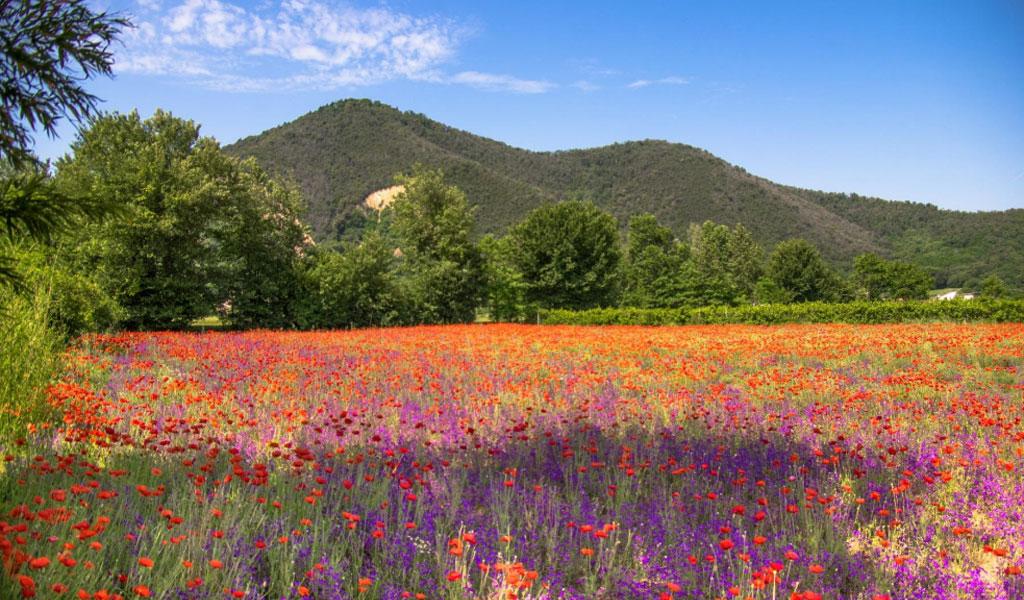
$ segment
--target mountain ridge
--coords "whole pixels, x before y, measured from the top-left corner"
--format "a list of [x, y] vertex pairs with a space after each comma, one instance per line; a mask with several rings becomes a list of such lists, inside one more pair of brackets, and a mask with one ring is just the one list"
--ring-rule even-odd
[[803, 237], [816, 244], [830, 261], [845, 268], [858, 253], [869, 252], [912, 260], [932, 271], [939, 286], [972, 284], [993, 271], [1015, 286], [1024, 286], [1024, 214], [1024, 209], [975, 213], [942, 209], [932, 205], [805, 189], [771, 182], [694, 146], [660, 140], [638, 140], [591, 148], [545, 151], [525, 150], [437, 122], [419, 113], [404, 111], [375, 101], [346, 99], [325, 105], [294, 120], [224, 147], [237, 156], [253, 156], [268, 172], [293, 178], [300, 185], [309, 206], [307, 218], [318, 240], [355, 236], [369, 218], [361, 204], [366, 195], [393, 184], [393, 175], [407, 171], [417, 162], [444, 169], [448, 179], [465, 191], [471, 203], [478, 207], [479, 233], [500, 233], [541, 203], [573, 197], [589, 199], [616, 216], [623, 225], [632, 213], [650, 212], [682, 238], [690, 224], [709, 220], [729, 224], [743, 223], [766, 248], [788, 237]]

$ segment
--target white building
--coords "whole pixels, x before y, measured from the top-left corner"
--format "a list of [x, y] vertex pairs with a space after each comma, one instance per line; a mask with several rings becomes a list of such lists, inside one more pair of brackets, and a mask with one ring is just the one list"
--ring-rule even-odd
[[971, 293], [962, 293], [958, 290], [953, 290], [940, 295], [934, 296], [933, 299], [938, 300], [954, 300], [958, 299], [963, 300], [971, 300], [975, 298], [975, 294]]

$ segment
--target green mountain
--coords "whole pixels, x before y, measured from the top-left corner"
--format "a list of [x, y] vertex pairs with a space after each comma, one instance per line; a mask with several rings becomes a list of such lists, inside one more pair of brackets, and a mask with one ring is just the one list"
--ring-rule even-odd
[[743, 223], [766, 248], [789, 237], [802, 237], [816, 244], [826, 257], [845, 270], [857, 254], [870, 251], [919, 263], [935, 273], [938, 287], [972, 285], [989, 273], [996, 273], [1013, 286], [1024, 287], [1024, 210], [972, 213], [943, 210], [929, 205], [807, 190], [776, 184], [728, 163], [697, 147], [652, 140], [622, 143], [598, 148], [550, 152], [533, 152], [458, 130], [417, 114], [367, 100], [344, 100], [324, 106], [291, 122], [241, 140], [225, 148], [237, 156], [251, 156], [272, 173], [291, 177], [301, 186], [308, 204], [307, 220], [319, 240], [351, 237], [375, 216], [362, 203], [368, 194], [393, 184], [393, 177], [418, 162], [441, 168], [478, 208], [479, 233], [500, 232], [542, 203], [567, 198], [588, 198], [612, 213], [624, 224], [632, 213], [650, 212], [682, 238], [691, 224], [710, 220], [727, 224]]

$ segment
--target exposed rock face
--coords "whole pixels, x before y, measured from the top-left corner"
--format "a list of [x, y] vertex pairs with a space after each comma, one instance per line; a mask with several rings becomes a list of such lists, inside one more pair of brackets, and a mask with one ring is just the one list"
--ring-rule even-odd
[[389, 206], [397, 195], [405, 191], [404, 185], [396, 185], [390, 187], [375, 191], [368, 195], [364, 200], [364, 205], [368, 208], [380, 212]]

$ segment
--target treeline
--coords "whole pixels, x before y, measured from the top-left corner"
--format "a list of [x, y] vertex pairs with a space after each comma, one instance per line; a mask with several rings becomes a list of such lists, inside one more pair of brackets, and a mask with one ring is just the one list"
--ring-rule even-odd
[[[542, 311], [627, 307], [676, 311], [670, 322], [693, 322], [701, 314], [748, 315], [753, 322], [774, 309], [693, 312], [701, 308], [924, 299], [935, 282], [922, 268], [867, 253], [856, 258], [847, 277], [832, 269], [815, 246], [802, 239], [785, 240], [766, 252], [743, 225], [733, 227], [709, 222], [691, 226], [687, 239], [680, 239], [651, 215], [633, 215], [623, 236], [617, 219], [588, 201], [570, 200], [536, 208], [504, 235], [474, 239], [475, 214], [462, 191], [446, 182], [441, 172], [418, 166], [396, 180], [405, 190], [369, 224], [359, 240], [331, 245], [315, 245], [302, 220], [303, 203], [295, 184], [270, 178], [254, 161], [230, 157], [194, 124], [160, 111], [145, 121], [136, 114], [101, 116], [84, 128], [51, 177], [42, 171], [6, 177], [7, 196], [25, 195], [29, 180], [43, 195], [80, 199], [117, 208], [102, 219], [85, 219], [55, 239], [12, 245], [9, 252], [39, 281], [51, 281], [50, 320], [69, 335], [97, 329], [183, 329], [202, 318], [216, 315], [224, 326], [234, 328], [337, 328], [466, 322], [482, 317], [504, 321], [535, 321]], [[1003, 297], [1010, 293], [994, 276], [985, 282], [984, 296]], [[809, 319], [830, 320], [827, 310]], [[799, 315], [776, 320], [804, 320]]]
[[929, 204], [887, 201], [863, 196], [793, 190], [851, 222], [869, 229], [885, 239], [893, 257], [911, 261], [923, 267], [936, 278], [936, 287], [978, 287], [986, 276], [995, 274], [1016, 286], [1022, 286], [1021, 269], [1024, 265], [1024, 210], [1014, 209], [997, 212], [961, 212], [941, 209]]
[[[536, 208], [504, 235], [474, 238], [475, 214], [462, 191], [446, 182], [441, 171], [418, 167], [396, 179], [405, 190], [376, 216], [357, 241], [315, 245], [302, 220], [303, 202], [295, 184], [270, 178], [254, 161], [230, 157], [194, 124], [160, 111], [145, 121], [136, 114], [100, 116], [80, 132], [68, 155], [57, 162], [53, 176], [43, 171], [10, 174], [4, 179], [7, 198], [30, 195], [83, 199], [81, 206], [102, 205], [117, 209], [101, 218], [83, 217], [56, 238], [11, 244], [8, 252], [35, 282], [49, 281], [51, 321], [69, 335], [97, 329], [183, 329], [202, 318], [216, 315], [224, 326], [234, 328], [337, 328], [466, 322], [482, 317], [504, 321], [535, 321], [542, 311], [627, 307], [676, 311], [670, 322], [692, 322], [695, 308], [924, 299], [935, 282], [920, 267], [866, 253], [856, 258], [847, 277], [832, 269], [815, 246], [802, 239], [785, 240], [767, 252], [743, 225], [733, 227], [709, 222], [691, 226], [687, 239], [680, 239], [651, 215], [633, 215], [623, 236], [616, 218], [587, 201], [570, 200]], [[1007, 287], [994, 277], [986, 281], [984, 296], [1007, 297]], [[752, 312], [733, 311], [720, 314], [757, 316], [773, 309], [758, 307]], [[811, 319], [830, 320], [824, 312]]]
[[[500, 240], [485, 239], [493, 264], [488, 309], [499, 320], [530, 320], [572, 322], [568, 315], [580, 310], [586, 323], [641, 321], [647, 323], [837, 321], [860, 322], [943, 319], [1013, 319], [1000, 312], [989, 315], [983, 307], [959, 314], [964, 303], [914, 303], [909, 301], [926, 299], [935, 282], [926, 271], [910, 263], [888, 260], [870, 253], [856, 257], [846, 277], [830, 267], [813, 244], [801, 239], [784, 240], [767, 253], [742, 224], [731, 227], [710, 222], [691, 226], [687, 240], [678, 240], [650, 214], [631, 217], [625, 237], [620, 243], [613, 218], [588, 202], [569, 201], [538, 208]], [[1011, 290], [996, 276], [986, 278], [979, 294], [988, 299], [1008, 298]]]
[[419, 169], [399, 179], [406, 187], [404, 198], [382, 216], [379, 231], [369, 229], [360, 241], [331, 247], [315, 245], [302, 219], [303, 202], [295, 184], [271, 178], [253, 161], [228, 156], [213, 139], [200, 136], [198, 125], [161, 111], [145, 121], [137, 113], [99, 116], [80, 131], [68, 154], [48, 170], [32, 163], [3, 175], [4, 206], [45, 206], [57, 198], [67, 198], [69, 207], [103, 202], [102, 215], [77, 215], [52, 235], [34, 237], [27, 226], [11, 232], [9, 242], [0, 251], [9, 280], [4, 293], [46, 288], [48, 323], [67, 336], [103, 329], [185, 329], [201, 318], [216, 316], [229, 328], [327, 328], [473, 321], [485, 295], [487, 267], [483, 248], [472, 239], [473, 214], [460, 190], [444, 184], [440, 173]]

